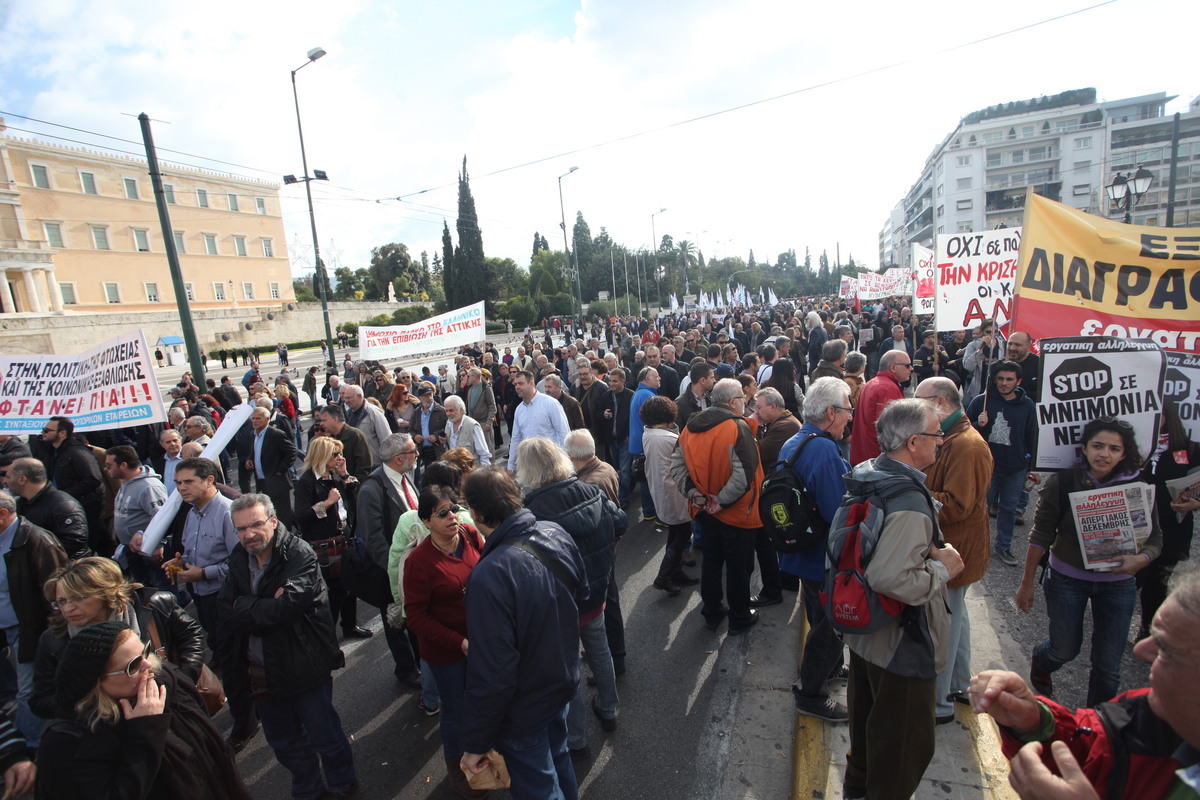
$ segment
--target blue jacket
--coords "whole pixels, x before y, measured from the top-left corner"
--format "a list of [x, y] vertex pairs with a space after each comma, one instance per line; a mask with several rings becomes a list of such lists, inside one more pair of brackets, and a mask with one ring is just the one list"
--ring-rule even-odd
[[[532, 513], [523, 509], [506, 520], [489, 535], [480, 560], [467, 581], [465, 602], [470, 646], [464, 703], [472, 712], [463, 716], [460, 738], [464, 752], [485, 753], [500, 740], [528, 736], [545, 729], [553, 719], [560, 717], [575, 692], [579, 679], [579, 607], [587, 598], [584, 563], [571, 537], [556, 524], [536, 521]], [[531, 554], [511, 545], [523, 537], [539, 548], [546, 560], [559, 565], [571, 578], [574, 585], [569, 588]]]
[[[850, 472], [851, 466], [841, 455], [838, 445], [820, 428], [810, 423], [805, 423], [796, 434], [785, 443], [780, 451], [779, 460], [785, 460], [791, 457], [802, 441], [811, 434], [816, 434], [818, 438], [808, 444], [795, 465], [795, 470], [813, 495], [822, 516], [827, 522], [831, 522], [841, 504], [846, 488], [843, 476]], [[825, 548], [826, 543], [823, 538], [820, 547], [814, 547], [805, 552], [780, 555], [781, 570], [806, 579], [823, 580], [826, 560]]]
[[525, 498], [525, 506], [539, 521], [555, 523], [568, 533], [576, 545], [584, 564], [589, 590], [588, 600], [579, 606], [581, 615], [600, 607], [606, 600], [609, 577], [613, 568], [615, 538], [623, 533], [627, 525], [626, 513], [616, 506], [595, 486], [572, 477], [567, 480], [547, 485], [532, 491]]
[[629, 443], [629, 453], [635, 455], [644, 455], [642, 440], [644, 429], [644, 424], [640, 417], [640, 407], [650, 398], [657, 394], [656, 390], [640, 383], [631, 401], [629, 412], [629, 426], [630, 430]]

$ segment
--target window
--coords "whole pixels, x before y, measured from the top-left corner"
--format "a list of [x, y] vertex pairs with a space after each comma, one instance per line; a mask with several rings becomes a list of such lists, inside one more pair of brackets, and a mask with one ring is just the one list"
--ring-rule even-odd
[[944, 206], [940, 204], [937, 208], [936, 215], [939, 219], [944, 216]]
[[81, 172], [80, 174], [82, 189], [84, 193], [94, 195], [98, 194], [96, 182], [94, 173], [88, 172]]
[[1090, 184], [1079, 184], [1073, 186], [1073, 196], [1084, 196], [1089, 195], [1091, 191]]
[[1010, 153], [1011, 159], [1011, 163], [1016, 164], [1024, 162], [1025, 154], [1025, 150], [1016, 150]]
[[941, 198], [944, 194], [944, 185], [939, 184], [936, 191], [936, 195]]
[[1043, 146], [1044, 147], [1034, 147], [1029, 149], [1029, 161], [1044, 160], [1047, 156], [1047, 148]]
[[111, 304], [117, 304], [121, 302], [119, 284], [116, 282], [105, 282], [103, 285], [104, 294], [107, 302]]
[[1110, 159], [1110, 166], [1114, 168], [1125, 166], [1130, 166], [1134, 163], [1135, 151], [1128, 151], [1123, 153], [1113, 154]]
[[137, 180], [133, 178], [124, 178], [123, 182], [126, 199], [138, 200], [139, 196]]
[[108, 238], [106, 226], [91, 226], [91, 230], [95, 249], [100, 250], [110, 250], [111, 248]]
[[249, 300], [255, 299], [254, 294], [254, 284], [251, 282], [243, 282], [242, 285], [244, 299]]
[[149, 234], [147, 230], [141, 229], [134, 229], [133, 233], [135, 248], [138, 252], [150, 252], [149, 238]]
[[233, 240], [235, 247], [235, 255], [244, 257], [247, 256], [246, 241], [244, 236], [234, 236]]
[[62, 227], [61, 223], [53, 222], [45, 222], [43, 225], [46, 239], [51, 247], [60, 248], [65, 247], [62, 231]]
[[964, 232], [972, 232], [973, 230], [972, 223], [969, 221], [960, 221], [957, 225], [957, 232], [963, 233]]
[[956, 157], [956, 162], [958, 167], [967, 167], [971, 166], [972, 160], [972, 156], [968, 154], [969, 155], [960, 155]]
[[1074, 172], [1083, 172], [1090, 169], [1092, 164], [1091, 160], [1085, 160], [1083, 161], [1078, 161], [1074, 162], [1073, 166]]
[[1074, 140], [1074, 149], [1086, 149], [1092, 146], [1092, 136], [1087, 136], [1085, 137], [1079, 137]]
[[274, 257], [273, 248], [273, 240], [268, 238], [262, 238], [262, 247], [263, 257], [270, 258]]
[[995, 152], [991, 153], [988, 153], [986, 157], [986, 167], [991, 168], [1001, 166], [1002, 162], [1002, 154]]
[[1030, 125], [1031, 126], [1023, 126], [1021, 130], [1021, 134], [1022, 138], [1026, 138], [1034, 136], [1035, 131], [1034, 126]]
[[144, 282], [146, 300], [150, 303], [156, 303], [160, 302], [160, 296], [157, 282]]
[[280, 286], [278, 282], [270, 282], [269, 287], [270, 295], [271, 299], [281, 299], [280, 290]]
[[47, 166], [31, 164], [30, 166], [33, 183], [36, 188], [46, 189], [50, 189], [48, 170]]
[[61, 295], [64, 305], [74, 305], [78, 304], [78, 300], [76, 291], [76, 287], [74, 282], [59, 283]]
[[235, 212], [239, 210], [238, 203], [238, 198], [237, 194], [233, 193], [228, 193], [227, 196], [230, 211], [235, 211]]
[[172, 232], [176, 250], [178, 254], [185, 254], [184, 235], [182, 231], [177, 231], [178, 230]]
[[965, 178], [961, 178], [957, 179], [957, 190], [968, 190], [972, 188], [972, 178], [969, 177]]
[[969, 199], [963, 200], [958, 200], [956, 204], [956, 210], [961, 211], [971, 210], [973, 207], [973, 200]]
[[196, 188], [198, 207], [205, 208], [209, 208], [208, 195], [207, 190], [202, 188]]
[[217, 242], [217, 237], [213, 234], [203, 234], [206, 252], [207, 255], [218, 255]]
[[1003, 133], [1000, 131], [990, 131], [982, 134], [982, 140], [983, 144], [992, 144], [1000, 142], [1003, 137]]
[[188, 281], [185, 285], [185, 292], [186, 298], [190, 301], [195, 301], [194, 284]]
[[226, 299], [225, 286], [223, 282], [213, 282], [214, 297], [216, 301], [223, 301]]
[[163, 184], [164, 195], [167, 203], [172, 204], [176, 204], [176, 201], [173, 184]]
[[265, 198], [261, 197], [256, 197], [255, 200], [257, 213], [261, 215], [265, 215], [267, 213], [266, 210]]

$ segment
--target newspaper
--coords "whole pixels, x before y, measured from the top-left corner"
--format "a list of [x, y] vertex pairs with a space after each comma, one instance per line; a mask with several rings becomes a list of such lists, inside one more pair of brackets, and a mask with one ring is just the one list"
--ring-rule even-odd
[[1121, 562], [1112, 560], [1117, 556], [1134, 555], [1140, 551], [1151, 532], [1155, 487], [1138, 482], [1107, 488], [1069, 493], [1069, 499], [1085, 568], [1105, 572], [1119, 566]]
[[[1172, 502], [1200, 499], [1200, 467], [1182, 477], [1168, 480], [1165, 485], [1169, 492]], [[1186, 514], [1176, 512], [1177, 521], [1181, 523]]]

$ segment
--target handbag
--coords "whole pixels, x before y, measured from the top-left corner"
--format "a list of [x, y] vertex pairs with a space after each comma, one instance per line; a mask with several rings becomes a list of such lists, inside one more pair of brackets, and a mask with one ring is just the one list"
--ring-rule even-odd
[[631, 466], [631, 470], [634, 483], [643, 483], [647, 482], [647, 478], [645, 468], [646, 459], [644, 455], [636, 455], [632, 457]]
[[342, 569], [342, 558], [348, 542], [343, 534], [332, 538], [309, 542], [315, 552], [319, 566], [327, 573], [327, 577], [340, 577]]
[[372, 561], [365, 553], [365, 544], [358, 537], [348, 538], [341, 561], [343, 585], [349, 594], [376, 608], [385, 608], [394, 601], [387, 571]]
[[[221, 680], [207, 665], [202, 663], [200, 673], [195, 684], [210, 718], [214, 716], [225, 706], [226, 698]], [[155, 651], [173, 664], [177, 664], [176, 660], [169, 654], [164, 653], [156, 621], [152, 610], [148, 622], [148, 633]]]

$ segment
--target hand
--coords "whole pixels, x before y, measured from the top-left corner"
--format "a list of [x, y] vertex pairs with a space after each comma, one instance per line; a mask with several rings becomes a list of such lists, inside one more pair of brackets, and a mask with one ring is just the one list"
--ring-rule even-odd
[[988, 713], [1000, 724], [1020, 733], [1028, 733], [1038, 728], [1041, 718], [1041, 712], [1036, 700], [1036, 696], [1020, 675], [1010, 671], [988, 670], [973, 677], [970, 682], [970, 697], [972, 711], [976, 713]]
[[163, 559], [164, 555], [164, 550], [160, 545], [150, 556], [151, 560], [156, 563], [161, 563]]
[[961, 556], [957, 550], [951, 544], [947, 543], [941, 548], [936, 547], [932, 548], [929, 557], [933, 560], [940, 562], [948, 569], [951, 580], [959, 575], [964, 569], [964, 564]]
[[339, 490], [333, 487], [329, 492], [324, 502], [326, 507], [330, 507], [336, 504], [341, 498], [341, 494]]
[[128, 698], [122, 698], [119, 702], [126, 720], [136, 718], [162, 714], [165, 707], [167, 692], [166, 686], [159, 686], [150, 670], [146, 670], [142, 673], [137, 690], [137, 701], [136, 706], [131, 706]]
[[1133, 555], [1117, 556], [1116, 561], [1120, 562], [1120, 566], [1115, 567], [1110, 571], [1114, 574], [1134, 575], [1142, 569], [1149, 565], [1150, 561], [1147, 557], [1141, 554]]
[[140, 553], [143, 539], [143, 532], [137, 531], [130, 536], [129, 549], [134, 551]]
[[1061, 798], [1065, 800], [1100, 800], [1098, 795], [1087, 779], [1066, 743], [1054, 740], [1051, 744], [1051, 752], [1062, 777], [1054, 775], [1042, 760], [1043, 744], [1035, 741], [1024, 746], [1011, 761], [1010, 783], [1022, 798]]
[[244, 467], [248, 470], [254, 470], [254, 465], [252, 460], [246, 460], [244, 463]]
[[5, 771], [4, 778], [5, 796], [17, 797], [30, 793], [34, 787], [36, 776], [36, 766], [32, 761], [24, 760], [14, 764]]
[[461, 649], [464, 656], [468, 655], [469, 640], [464, 639], [461, 645]]
[[1200, 499], [1185, 499], [1181, 498], [1170, 503], [1171, 508], [1178, 513], [1183, 514], [1200, 509]]
[[490, 765], [490, 761], [485, 755], [468, 753], [464, 753], [460, 761], [460, 767], [464, 768], [472, 774], [478, 774], [487, 769]]
[[180, 553], [176, 552], [173, 558], [163, 563], [161, 568], [167, 576], [173, 580], [175, 574], [186, 568]]
[[984, 427], [988, 425], [989, 418], [986, 409], [982, 411], [977, 419], [979, 426]]
[[188, 567], [177, 573], [178, 579], [191, 583], [204, 579], [204, 569], [199, 566], [193, 565]]
[[1015, 595], [1015, 602], [1017, 607], [1020, 611], [1028, 613], [1033, 608], [1034, 594], [1034, 588], [1031, 582], [1026, 581], [1022, 581]]
[[412, 434], [412, 438], [414, 442], [419, 444], [423, 442], [425, 438], [420, 434]]
[[275, 591], [273, 598], [276, 599], [280, 598], [285, 592], [285, 587], [281, 586]]

